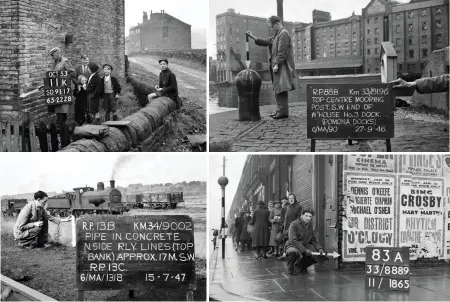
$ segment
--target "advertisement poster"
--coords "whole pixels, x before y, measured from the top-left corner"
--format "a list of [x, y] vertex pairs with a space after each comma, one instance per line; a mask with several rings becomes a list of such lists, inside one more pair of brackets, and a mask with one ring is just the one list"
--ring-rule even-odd
[[445, 234], [445, 246], [444, 259], [449, 259], [450, 261], [450, 177], [448, 177], [444, 180], [445, 188], [445, 202], [446, 206], [445, 211], [445, 226], [444, 230]]
[[388, 173], [395, 173], [395, 162], [396, 156], [388, 154], [389, 155], [381, 154], [353, 154], [345, 157], [344, 162], [344, 169], [348, 171], [363, 172]]
[[409, 154], [405, 155], [400, 155], [399, 172], [401, 174], [408, 174], [416, 176], [439, 177], [443, 177], [443, 156], [438, 154]]
[[445, 199], [443, 195], [444, 187], [444, 182], [442, 178], [410, 177], [399, 176], [399, 197], [398, 202], [399, 212], [399, 247], [410, 246], [410, 259], [444, 257], [444, 215]]
[[343, 204], [346, 212], [343, 223], [344, 236], [343, 237], [343, 261], [364, 261], [366, 247], [371, 246], [390, 247], [394, 246], [394, 227], [396, 223], [394, 212], [394, 200], [396, 195], [395, 188], [395, 177], [390, 175], [383, 174], [375, 175], [363, 175], [360, 173], [348, 172], [344, 172], [344, 188], [345, 196]]

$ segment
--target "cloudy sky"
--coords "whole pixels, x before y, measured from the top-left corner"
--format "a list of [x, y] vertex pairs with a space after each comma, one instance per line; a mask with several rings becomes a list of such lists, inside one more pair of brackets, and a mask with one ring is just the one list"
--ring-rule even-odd
[[4, 153], [0, 158], [0, 195], [8, 195], [34, 192], [38, 190], [60, 192], [64, 190], [68, 191], [75, 187], [86, 185], [96, 187], [97, 182], [103, 181], [107, 187], [116, 166], [115, 178], [117, 186], [126, 186], [133, 183], [140, 183], [147, 184], [188, 181], [207, 181], [207, 164], [204, 153], [163, 153], [139, 154], [89, 153], [44, 153], [34, 154]]
[[[331, 12], [332, 20], [348, 17], [355, 11], [355, 14], [361, 15], [363, 9], [371, 0], [301, 0], [284, 0], [284, 20], [292, 22], [312, 22], [312, 11], [315, 9]], [[230, 8], [234, 8], [236, 13], [266, 18], [277, 13], [276, 0], [229, 0], [225, 1], [215, 0], [210, 0], [209, 18], [210, 26], [208, 38], [208, 55], [215, 56], [216, 32], [216, 15], [226, 12]], [[398, 0], [400, 2], [408, 4], [409, 0]]]
[[209, 173], [210, 173], [208, 182], [209, 192], [208, 204], [209, 218], [209, 229], [216, 228], [214, 229], [219, 229], [221, 224], [221, 206], [222, 208], [221, 199], [222, 195], [220, 186], [219, 186], [217, 181], [219, 177], [223, 175], [223, 157], [225, 154], [226, 160], [226, 169], [225, 173], [229, 181], [228, 185], [226, 186], [225, 197], [225, 217], [227, 217], [228, 212], [236, 192], [247, 155], [246, 154], [232, 153], [222, 154], [210, 153], [209, 160]]
[[157, 0], [125, 0], [125, 35], [128, 35], [130, 27], [138, 25], [138, 23], [142, 23], [143, 12], [146, 11], [150, 17], [150, 11], [157, 12], [163, 10], [168, 14], [192, 26], [191, 29], [193, 34], [192, 39], [200, 40], [203, 39], [206, 46], [206, 30], [208, 26], [208, 0]]

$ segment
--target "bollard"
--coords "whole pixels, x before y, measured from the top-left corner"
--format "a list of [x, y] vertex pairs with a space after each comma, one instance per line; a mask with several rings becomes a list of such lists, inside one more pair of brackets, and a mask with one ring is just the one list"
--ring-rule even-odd
[[235, 80], [238, 92], [239, 98], [238, 105], [239, 117], [239, 121], [257, 121], [261, 119], [259, 108], [259, 95], [261, 87], [262, 81], [260, 75], [255, 71], [250, 69], [246, 69], [238, 73]]

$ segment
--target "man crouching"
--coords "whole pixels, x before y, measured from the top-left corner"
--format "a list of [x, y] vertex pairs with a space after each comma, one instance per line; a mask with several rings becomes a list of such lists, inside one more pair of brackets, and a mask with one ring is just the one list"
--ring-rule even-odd
[[34, 194], [34, 200], [28, 203], [21, 209], [14, 227], [14, 235], [18, 241], [18, 246], [24, 248], [30, 248], [43, 247], [48, 242], [48, 220], [58, 224], [62, 222], [70, 221], [70, 217], [62, 219], [51, 216], [44, 208], [47, 202], [48, 198], [47, 194], [43, 191], [39, 191]]
[[[301, 272], [306, 272], [307, 268], [308, 267], [316, 263], [322, 264], [327, 258], [326, 256], [321, 256], [325, 252], [315, 237], [311, 221], [314, 211], [310, 209], [303, 209], [300, 217], [291, 223], [288, 231], [289, 238], [285, 245], [288, 263], [287, 264], [290, 275], [296, 275], [295, 267], [299, 267]], [[316, 252], [320, 252], [320, 256], [312, 255], [311, 252]]]

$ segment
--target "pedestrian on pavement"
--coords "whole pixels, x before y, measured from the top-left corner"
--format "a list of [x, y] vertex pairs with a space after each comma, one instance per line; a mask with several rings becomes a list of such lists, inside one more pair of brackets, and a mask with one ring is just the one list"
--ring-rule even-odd
[[[271, 199], [268, 203], [268, 209], [270, 213], [273, 210], [274, 206], [273, 200], [272, 202]], [[266, 254], [272, 254], [273, 252], [273, 248], [271, 245], [269, 251], [266, 252]], [[269, 219], [269, 234], [271, 233], [272, 225], [272, 224]]]
[[236, 251], [238, 251], [241, 241], [241, 237], [243, 226], [243, 221], [245, 214], [245, 212], [240, 212], [240, 216], [235, 219], [235, 223], [236, 233], [235, 237], [236, 247]]
[[116, 114], [118, 100], [118, 96], [121, 91], [121, 87], [117, 78], [111, 75], [113, 71], [112, 65], [108, 64], [104, 64], [102, 67], [104, 73], [104, 77], [98, 81], [96, 88], [95, 97], [103, 97], [103, 108], [105, 111], [105, 121], [110, 121], [112, 112], [112, 120], [116, 121], [118, 118]]
[[[296, 196], [292, 193], [288, 195], [288, 202], [286, 206], [283, 229], [283, 237], [284, 243], [287, 242], [288, 238], [288, 233], [290, 224], [301, 216], [302, 210], [303, 209], [301, 205], [297, 202]], [[286, 257], [286, 252], [284, 252], [282, 256], [278, 257], [280, 261]]]
[[[287, 263], [289, 274], [294, 275], [296, 274], [295, 267], [299, 268], [301, 272], [306, 272], [308, 267], [316, 263], [322, 264], [327, 260], [327, 256], [322, 256], [325, 252], [315, 237], [314, 230], [311, 221], [314, 211], [310, 209], [304, 209], [300, 218], [292, 222], [289, 228], [289, 239], [286, 245], [286, 250], [288, 262]], [[312, 255], [312, 252], [319, 252], [321, 255]]]
[[212, 242], [213, 240], [213, 245], [214, 249], [216, 249], [217, 243], [217, 237], [219, 234], [218, 230], [217, 229], [213, 229], [213, 237]]
[[269, 47], [269, 64], [271, 79], [273, 84], [273, 88], [277, 105], [277, 111], [269, 116], [275, 119], [287, 118], [289, 114], [288, 101], [288, 92], [295, 89], [295, 85], [298, 77], [295, 68], [294, 59], [293, 42], [288, 30], [282, 25], [281, 19], [277, 16], [271, 16], [267, 21], [269, 26], [274, 32], [274, 36], [267, 38], [260, 38], [253, 35], [251, 31], [247, 31], [247, 35], [252, 39], [255, 40], [255, 44], [260, 46]]
[[256, 259], [267, 258], [266, 253], [265, 255], [266, 248], [269, 244], [269, 239], [270, 235], [269, 230], [269, 220], [270, 212], [265, 208], [265, 204], [262, 200], [258, 202], [258, 207], [255, 211], [251, 221], [250, 220], [250, 225], [253, 225], [254, 227], [252, 239], [252, 246], [257, 248], [257, 256], [255, 256]]
[[433, 77], [429, 77], [418, 79], [412, 82], [407, 82], [400, 78], [389, 83], [394, 84], [393, 88], [407, 88], [414, 87], [417, 92], [421, 94], [448, 92], [449, 90], [449, 74]]
[[71, 216], [64, 219], [57, 218], [50, 215], [45, 208], [49, 196], [44, 191], [39, 191], [34, 194], [34, 200], [28, 203], [23, 207], [19, 214], [14, 227], [14, 236], [18, 241], [18, 246], [22, 248], [30, 248], [49, 247], [48, 222], [49, 220], [54, 223], [59, 224], [62, 222], [66, 222], [71, 220]]
[[178, 88], [175, 74], [169, 69], [168, 64], [168, 59], [164, 58], [161, 58], [157, 61], [160, 65], [161, 71], [159, 75], [159, 84], [155, 86], [156, 92], [152, 93], [148, 95], [148, 100], [150, 103], [154, 99], [158, 97], [164, 96], [169, 98], [176, 102], [178, 110], [181, 106], [178, 94]]
[[280, 256], [280, 247], [283, 243], [283, 222], [284, 212], [281, 206], [281, 201], [275, 201], [275, 205], [274, 210], [270, 211], [270, 215], [269, 220], [272, 224], [270, 235], [269, 245], [273, 248], [272, 252], [269, 251], [268, 255], [278, 257]]
[[251, 243], [251, 238], [250, 234], [247, 230], [247, 227], [251, 219], [250, 215], [250, 211], [246, 212], [244, 217], [243, 218], [243, 223], [240, 240], [241, 240], [241, 251], [248, 250], [250, 249]]

